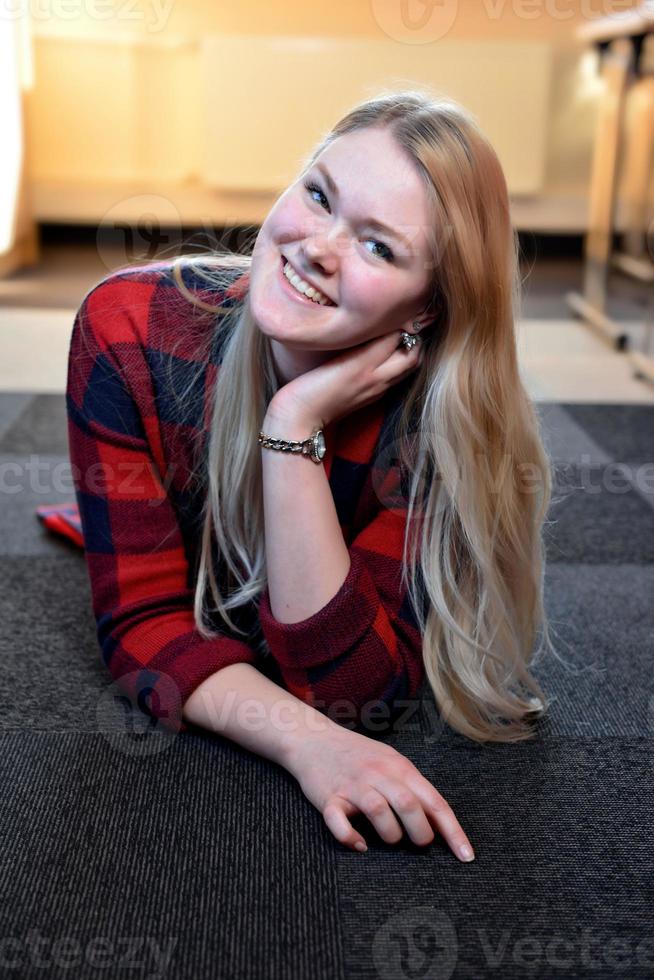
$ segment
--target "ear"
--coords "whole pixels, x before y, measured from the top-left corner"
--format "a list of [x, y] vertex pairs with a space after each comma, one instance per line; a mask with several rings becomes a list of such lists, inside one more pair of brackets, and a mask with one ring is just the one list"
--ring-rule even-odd
[[427, 304], [413, 320], [420, 325], [420, 332], [426, 331], [430, 328], [437, 328], [439, 324], [442, 320], [445, 307], [445, 302], [443, 294], [439, 291], [428, 300]]
[[423, 314], [413, 319], [412, 324], [412, 332], [419, 333], [423, 331], [435, 322], [435, 317], [431, 314]]

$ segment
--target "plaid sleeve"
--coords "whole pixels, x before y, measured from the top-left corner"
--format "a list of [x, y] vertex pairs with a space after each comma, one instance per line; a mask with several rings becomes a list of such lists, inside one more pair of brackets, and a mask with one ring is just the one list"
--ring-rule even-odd
[[328, 712], [333, 721], [352, 721], [358, 726], [367, 725], [366, 716], [377, 724], [393, 717], [398, 703], [416, 697], [424, 678], [421, 635], [405, 589], [401, 587], [401, 559], [406, 518], [406, 507], [377, 507], [375, 515], [355, 537], [348, 549], [351, 561], [350, 569], [340, 589], [324, 607], [305, 620], [290, 624], [279, 623], [272, 614], [268, 587], [262, 594], [259, 611], [262, 630], [288, 689], [307, 703]]
[[207, 641], [195, 628], [189, 568], [179, 523], [167, 491], [159, 421], [152, 407], [151, 386], [144, 347], [152, 285], [145, 282], [104, 280], [86, 296], [75, 317], [69, 351], [66, 399], [70, 458], [85, 547], [85, 553], [102, 660], [119, 686], [144, 712], [176, 732], [189, 729], [181, 714], [184, 702], [207, 677], [233, 662], [256, 662], [256, 653], [245, 643], [227, 634]]

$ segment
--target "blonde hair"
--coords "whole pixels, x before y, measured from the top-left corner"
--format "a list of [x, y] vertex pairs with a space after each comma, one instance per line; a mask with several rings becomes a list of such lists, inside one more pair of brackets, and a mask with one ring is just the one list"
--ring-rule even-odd
[[[511, 224], [507, 186], [497, 155], [472, 116], [457, 103], [413, 90], [383, 93], [354, 107], [322, 140], [307, 159], [305, 170], [334, 139], [366, 127], [386, 126], [422, 177], [433, 208], [433, 329], [424, 332], [425, 355], [399, 412], [394, 438], [401, 471], [409, 478], [402, 576], [422, 638], [425, 673], [442, 716], [453, 729], [475, 741], [514, 742], [534, 737], [533, 721], [550, 705], [530, 669], [546, 644], [553, 652], [543, 600], [545, 553], [542, 531], [551, 498], [550, 461], [541, 439], [538, 418], [519, 374], [515, 330], [520, 305], [519, 244]], [[244, 634], [228, 612], [258, 599], [266, 584], [261, 463], [257, 437], [269, 402], [278, 387], [269, 340], [254, 324], [247, 293], [235, 303], [212, 307], [187, 289], [180, 271], [185, 262], [221, 291], [250, 266], [251, 256], [225, 251], [178, 260], [175, 281], [189, 301], [219, 317], [221, 365], [213, 393], [212, 421], [208, 439], [207, 476], [194, 611], [198, 631], [207, 638], [217, 635], [208, 623], [207, 583], [220, 618], [235, 632]], [[526, 490], [520, 479], [535, 477], [536, 486]], [[539, 626], [543, 640], [534, 654], [533, 647]], [[220, 591], [230, 580], [236, 584], [228, 596]]]

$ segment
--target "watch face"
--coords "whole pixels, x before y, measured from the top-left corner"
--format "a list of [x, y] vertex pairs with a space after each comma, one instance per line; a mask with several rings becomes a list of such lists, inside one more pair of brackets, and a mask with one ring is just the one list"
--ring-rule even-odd
[[322, 460], [326, 453], [326, 447], [323, 430], [322, 430], [317, 433], [316, 442], [316, 448], [318, 456]]

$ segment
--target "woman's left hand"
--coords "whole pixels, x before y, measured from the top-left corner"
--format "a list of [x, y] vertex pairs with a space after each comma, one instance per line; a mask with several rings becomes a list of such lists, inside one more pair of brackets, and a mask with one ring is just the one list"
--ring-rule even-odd
[[276, 393], [269, 406], [268, 412], [300, 417], [310, 425], [322, 427], [380, 398], [393, 385], [404, 379], [420, 365], [423, 345], [421, 339], [410, 351], [400, 345], [401, 331], [395, 330], [342, 352], [318, 367], [304, 373], [285, 385]]

